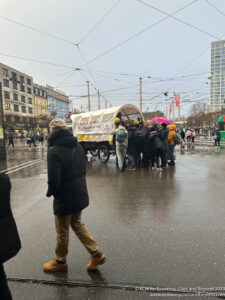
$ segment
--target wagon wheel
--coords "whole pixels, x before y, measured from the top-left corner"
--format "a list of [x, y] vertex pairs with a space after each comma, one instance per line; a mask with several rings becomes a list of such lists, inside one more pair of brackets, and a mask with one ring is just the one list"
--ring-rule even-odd
[[108, 147], [104, 145], [101, 145], [98, 152], [98, 157], [100, 161], [100, 162], [105, 163], [109, 160], [110, 155]]
[[99, 150], [96, 146], [96, 148], [91, 149], [90, 152], [92, 156], [97, 157], [99, 152]]

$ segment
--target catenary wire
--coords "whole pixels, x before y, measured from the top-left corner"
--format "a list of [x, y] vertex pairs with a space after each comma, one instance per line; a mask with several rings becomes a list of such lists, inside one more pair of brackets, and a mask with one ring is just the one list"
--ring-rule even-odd
[[170, 17], [184, 9], [196, 2], [199, 0], [195, 0], [193, 1], [179, 9], [175, 11], [171, 14], [163, 18], [156, 22], [157, 23], [152, 24], [144, 29], [133, 35], [127, 39], [119, 43], [113, 47], [105, 51], [96, 57], [87, 62], [87, 64], [82, 65], [82, 67], [86, 66], [86, 65], [91, 63], [95, 61], [105, 55], [109, 53], [119, 47], [131, 40], [135, 38], [143, 33], [148, 30], [154, 27]]
[[1, 16], [0, 15], [0, 19], [16, 24], [25, 28], [29, 29], [33, 31], [35, 31], [48, 36], [53, 38], [64, 42], [72, 45], [75, 46], [76, 44], [75, 42], [67, 40], [63, 38], [50, 33], [44, 31], [30, 26], [17, 21], [13, 20], [12, 19]]
[[36, 62], [38, 63], [52, 65], [57, 67], [68, 68], [66, 69], [76, 70], [76, 68], [71, 66], [59, 64], [54, 63], [40, 60], [35, 59], [31, 58], [26, 58], [17, 56], [4, 53], [0, 53], [0, 56], [2, 56], [14, 58], [22, 60]]
[[206, 0], [207, 3], [216, 10], [222, 15], [225, 16], [225, 13], [219, 9], [213, 4], [208, 0]]
[[82, 42], [88, 37], [101, 22], [116, 8], [122, 0], [119, 0], [119, 1], [115, 3], [109, 11], [107, 11], [107, 13], [101, 18], [100, 19], [85, 35], [79, 40], [77, 44], [79, 45]]
[[219, 39], [218, 37], [202, 29], [187, 22], [172, 15], [171, 15], [164, 11], [149, 4], [141, 0], [135, 0], [157, 11], [163, 13], [161, 14], [167, 15], [167, 16], [172, 18], [182, 23], [199, 31], [213, 38]]

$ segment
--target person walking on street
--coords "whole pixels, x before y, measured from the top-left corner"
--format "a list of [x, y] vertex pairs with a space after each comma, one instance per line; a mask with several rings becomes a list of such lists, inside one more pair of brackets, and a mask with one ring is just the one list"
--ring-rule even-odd
[[125, 126], [124, 122], [121, 122], [118, 128], [114, 130], [116, 141], [116, 156], [117, 154], [119, 168], [121, 172], [124, 170], [124, 163], [126, 155], [126, 152], [128, 144], [128, 133], [125, 127]]
[[10, 133], [9, 138], [9, 140], [8, 149], [11, 144], [14, 149], [14, 145], [13, 136], [14, 138], [13, 133]]
[[101, 264], [105, 263], [105, 255], [100, 251], [99, 247], [93, 238], [85, 224], [82, 221], [82, 212], [89, 204], [89, 198], [86, 183], [86, 163], [84, 150], [72, 133], [67, 129], [67, 125], [65, 121], [57, 118], [51, 121], [49, 125], [51, 130], [48, 140], [48, 152], [47, 156], [48, 178], [48, 186], [47, 197], [54, 196], [53, 208], [55, 217], [55, 225], [57, 237], [55, 256], [50, 262], [45, 263], [43, 267], [45, 271], [53, 272], [58, 271], [62, 271], [67, 269], [67, 260], [69, 237], [69, 228], [71, 227], [79, 239], [91, 256], [91, 261], [87, 266], [88, 271], [94, 270]]
[[31, 144], [32, 144], [36, 147], [34, 148], [37, 148], [37, 145], [35, 143], [35, 139], [34, 135], [31, 135], [29, 143], [29, 148], [31, 148]]
[[213, 135], [215, 143], [214, 146], [216, 147], [220, 147], [220, 143], [221, 137], [220, 136], [220, 132], [218, 128], [216, 128], [213, 133], [212, 135]]
[[170, 162], [168, 162], [168, 165], [175, 165], [175, 156], [174, 152], [175, 148], [175, 134], [176, 126], [174, 124], [170, 124], [172, 125], [169, 125], [169, 129], [168, 142], [169, 154], [169, 158]]
[[12, 300], [12, 296], [8, 286], [3, 264], [17, 254], [21, 248], [21, 244], [15, 221], [12, 212], [10, 204], [10, 195], [11, 185], [9, 177], [5, 173], [0, 173], [0, 189], [1, 193], [0, 202], [0, 238], [1, 242], [0, 251], [0, 299], [8, 300]]
[[38, 138], [39, 142], [39, 149], [43, 148], [44, 149], [45, 149], [44, 140], [44, 135], [41, 133]]

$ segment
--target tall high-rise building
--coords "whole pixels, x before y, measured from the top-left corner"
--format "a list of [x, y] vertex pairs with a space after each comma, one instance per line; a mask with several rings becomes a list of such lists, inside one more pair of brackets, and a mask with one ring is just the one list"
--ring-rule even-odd
[[215, 111], [220, 110], [225, 107], [225, 40], [220, 40], [222, 41], [215, 41], [211, 43], [211, 94], [210, 101], [211, 111]]

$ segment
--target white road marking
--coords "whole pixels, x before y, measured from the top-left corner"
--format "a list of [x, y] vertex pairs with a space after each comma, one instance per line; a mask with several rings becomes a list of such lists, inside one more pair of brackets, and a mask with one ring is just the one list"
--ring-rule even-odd
[[21, 166], [28, 165], [32, 163], [37, 161], [41, 161], [41, 159], [38, 159], [30, 161], [20, 164], [17, 165], [6, 169], [1, 171], [0, 173], [6, 172], [13, 169], [18, 168]]
[[16, 172], [22, 169], [29, 167], [42, 161], [43, 160], [40, 160], [32, 162], [31, 163], [26, 165], [13, 170], [5, 172], [6, 174], [10, 174], [14, 172]]

